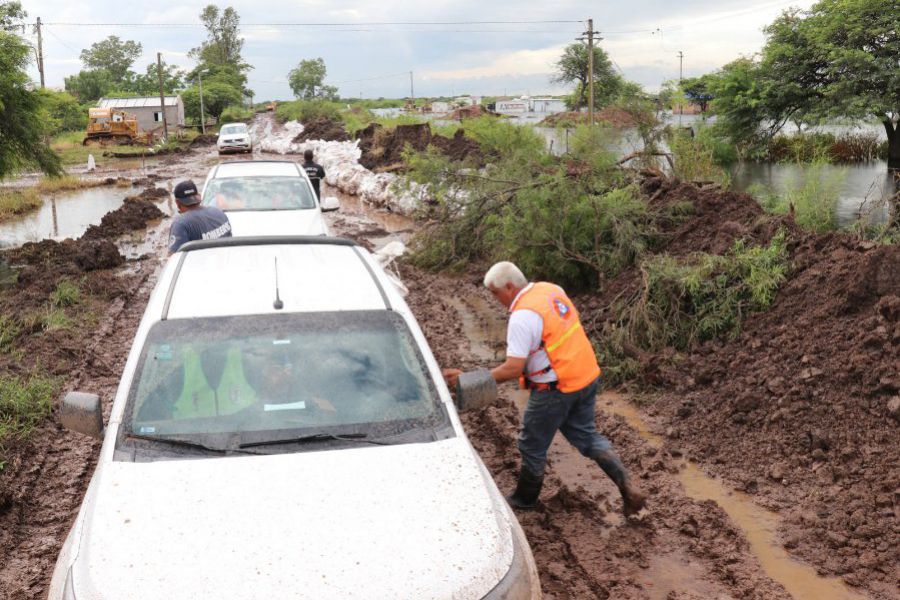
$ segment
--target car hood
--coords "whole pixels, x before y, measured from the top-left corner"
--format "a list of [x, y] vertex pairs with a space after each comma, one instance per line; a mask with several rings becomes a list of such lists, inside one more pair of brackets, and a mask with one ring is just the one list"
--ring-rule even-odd
[[227, 211], [227, 215], [232, 226], [232, 232], [234, 236], [303, 235], [328, 235], [328, 230], [321, 213], [318, 209], [299, 210], [241, 211]]
[[490, 492], [483, 471], [465, 440], [457, 438], [433, 443], [364, 447], [283, 455], [172, 460], [147, 463], [113, 462], [104, 464], [72, 573], [78, 600], [140, 599], [193, 600], [245, 600], [253, 598], [482, 598], [508, 571], [513, 556], [509, 517], [498, 494]]

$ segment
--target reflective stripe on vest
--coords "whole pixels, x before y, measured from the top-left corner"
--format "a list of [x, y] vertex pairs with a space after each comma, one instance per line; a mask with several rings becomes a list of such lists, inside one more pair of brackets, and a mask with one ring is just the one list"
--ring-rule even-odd
[[601, 373], [593, 348], [582, 327], [578, 313], [571, 301], [560, 287], [546, 282], [536, 282], [514, 302], [510, 311], [523, 310], [530, 310], [540, 315], [543, 323], [542, 336], [542, 345], [558, 378], [558, 389], [563, 392], [572, 392], [582, 389], [593, 382]]

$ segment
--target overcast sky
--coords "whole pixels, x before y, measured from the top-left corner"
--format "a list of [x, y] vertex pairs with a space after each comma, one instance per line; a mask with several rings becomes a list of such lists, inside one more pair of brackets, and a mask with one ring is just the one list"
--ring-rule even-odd
[[[415, 96], [459, 95], [465, 93], [484, 95], [559, 93], [565, 91], [549, 83], [554, 64], [564, 47], [582, 34], [590, 17], [604, 38], [600, 43], [626, 77], [655, 92], [663, 81], [679, 77], [678, 51], [684, 52], [684, 76], [707, 73], [741, 55], [757, 53], [764, 41], [761, 28], [789, 6], [809, 7], [813, 0], [684, 0], [678, 4], [667, 0], [637, 0], [603, 3], [570, 0], [501, 2], [477, 0], [382, 0], [378, 3], [341, 0], [304, 0], [287, 3], [268, 0], [239, 0], [219, 6], [233, 6], [241, 16], [245, 59], [254, 67], [248, 78], [257, 100], [291, 98], [286, 75], [301, 59], [323, 57], [328, 69], [328, 81], [339, 86], [342, 96], [400, 97], [409, 96], [409, 70], [414, 72]], [[112, 34], [142, 43], [145, 54], [135, 66], [139, 72], [162, 51], [165, 60], [188, 68], [194, 66], [186, 54], [206, 37], [198, 16], [206, 2], [163, 0], [141, 3], [117, 0], [74, 2], [67, 0], [23, 0], [31, 22], [39, 16], [45, 24], [43, 40], [47, 86], [62, 86], [64, 77], [80, 70], [79, 51]], [[414, 25], [376, 25], [387, 22], [469, 22], [474, 21], [529, 21], [518, 24]], [[335, 23], [340, 25], [290, 26], [286, 24]]]

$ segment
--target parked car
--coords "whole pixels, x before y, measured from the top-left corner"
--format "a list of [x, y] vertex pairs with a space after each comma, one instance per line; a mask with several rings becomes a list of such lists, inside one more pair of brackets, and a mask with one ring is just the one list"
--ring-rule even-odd
[[204, 184], [202, 195], [204, 205], [217, 206], [226, 212], [231, 223], [233, 236], [280, 235], [330, 235], [330, 230], [321, 213], [340, 209], [339, 201], [334, 197], [325, 197], [320, 203], [305, 171], [298, 163], [287, 161], [235, 161], [222, 163], [211, 169]]
[[218, 154], [223, 154], [233, 152], [240, 152], [251, 153], [253, 148], [250, 134], [246, 123], [227, 123], [220, 126], [217, 142]]
[[410, 309], [370, 254], [353, 242], [338, 238], [234, 238], [185, 243], [169, 260], [147, 305], [104, 429], [98, 396], [70, 391], [61, 404], [60, 419], [66, 427], [103, 440], [98, 463], [79, 512], [60, 553], [50, 584], [49, 600], [145, 600], [348, 599], [540, 599], [540, 585], [532, 555], [521, 528], [465, 434], [439, 368]]

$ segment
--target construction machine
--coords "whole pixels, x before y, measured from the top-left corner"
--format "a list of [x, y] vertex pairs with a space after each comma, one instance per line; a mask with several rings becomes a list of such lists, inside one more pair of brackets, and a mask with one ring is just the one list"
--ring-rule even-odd
[[89, 108], [89, 119], [83, 145], [110, 144], [148, 144], [152, 142], [152, 134], [142, 131], [134, 115], [112, 108]]

